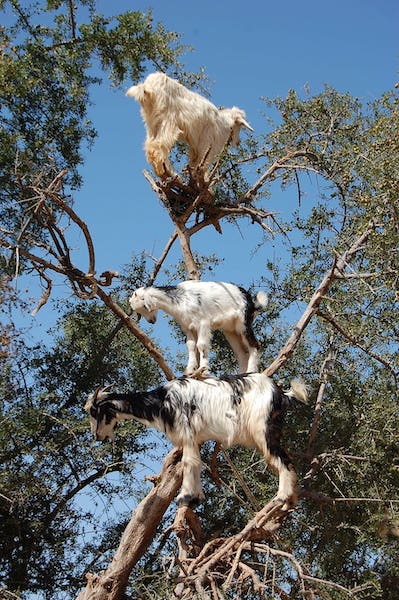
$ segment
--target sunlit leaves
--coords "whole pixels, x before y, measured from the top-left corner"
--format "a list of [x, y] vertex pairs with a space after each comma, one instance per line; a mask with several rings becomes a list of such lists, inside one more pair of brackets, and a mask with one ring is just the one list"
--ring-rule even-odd
[[[0, 57], [0, 113], [2, 149], [0, 163], [0, 181], [2, 185], [2, 200], [21, 196], [18, 179], [29, 178], [53, 165], [59, 170], [68, 168], [68, 182], [75, 187], [80, 184], [79, 166], [83, 160], [83, 151], [92, 144], [97, 132], [88, 117], [91, 87], [101, 81], [103, 70], [115, 84], [120, 84], [125, 80], [136, 81], [150, 64], [162, 70], [177, 62], [177, 58], [183, 51], [176, 34], [165, 30], [162, 24], [153, 23], [151, 13], [130, 12], [108, 19], [95, 12], [95, 2], [81, 1], [77, 3], [49, 2], [44, 6], [38, 4], [30, 6], [22, 2], [17, 1], [4, 5], [15, 18], [13, 26], [0, 29], [2, 51]], [[3, 219], [9, 216], [3, 212]]]

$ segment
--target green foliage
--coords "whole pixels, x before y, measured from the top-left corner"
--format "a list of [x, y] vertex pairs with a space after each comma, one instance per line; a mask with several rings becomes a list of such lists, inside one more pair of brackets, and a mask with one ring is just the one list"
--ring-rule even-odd
[[[127, 486], [132, 490], [139, 488], [134, 473], [134, 464], [143, 453], [149, 453], [151, 445], [147, 440], [140, 425], [133, 425], [121, 431], [117, 450], [108, 445], [97, 447], [90, 440], [88, 418], [82, 410], [87, 396], [99, 383], [110, 381], [121, 387], [146, 387], [159, 381], [159, 374], [142, 348], [121, 331], [109, 347], [107, 339], [115, 323], [103, 306], [79, 304], [61, 317], [53, 346], [32, 348], [19, 346], [18, 361], [14, 360], [12, 349], [2, 360], [1, 388], [11, 390], [1, 403], [0, 455], [2, 464], [0, 481], [1, 515], [0, 565], [10, 590], [42, 590], [46, 597], [53, 598], [57, 591], [78, 584], [84, 565], [95, 559], [99, 546], [93, 546], [91, 553], [80, 547], [82, 530], [89, 527], [100, 532], [105, 523], [79, 499], [87, 488], [97, 504], [101, 498], [111, 506], [120, 496], [121, 490]], [[119, 483], [110, 478], [111, 473], [119, 473]]]
[[154, 24], [151, 13], [128, 12], [108, 19], [97, 13], [95, 0], [70, 3], [56, 1], [31, 4], [15, 0], [3, 3], [1, 9], [9, 14], [12, 25], [0, 28], [1, 53], [0, 58], [0, 142], [2, 150], [0, 156], [1, 217], [3, 222], [14, 223], [19, 214], [15, 212], [16, 200], [21, 200], [22, 184], [36, 181], [40, 173], [41, 183], [50, 182], [56, 173], [65, 168], [69, 170], [67, 181], [73, 188], [80, 185], [79, 167], [83, 160], [83, 150], [91, 145], [96, 135], [95, 129], [88, 117], [91, 87], [101, 82], [101, 70], [108, 73], [113, 85], [119, 85], [128, 78], [133, 82], [138, 81], [150, 64], [162, 70], [171, 65], [179, 65], [178, 58], [184, 50], [177, 34], [166, 30], [162, 24]]
[[[398, 344], [397, 307], [399, 224], [399, 112], [397, 93], [389, 92], [368, 106], [327, 86], [320, 94], [301, 97], [293, 90], [284, 98], [265, 100], [266, 110], [278, 116], [259, 138], [248, 137], [237, 151], [223, 154], [215, 197], [216, 205], [233, 205], [249, 189], [251, 178], [269, 174], [246, 202], [250, 207], [270, 209], [275, 188], [297, 192], [298, 208], [278, 223], [277, 231], [282, 232], [279, 260], [268, 262], [256, 286], [269, 292], [269, 306], [253, 325], [262, 348], [261, 363], [264, 368], [275, 359], [327, 270], [370, 227], [373, 232], [330, 286], [294, 353], [277, 374], [286, 387], [293, 376], [302, 375], [312, 391], [309, 406], [291, 406], [282, 443], [291, 453], [304, 489], [299, 507], [270, 546], [289, 550], [312, 576], [338, 584], [317, 583], [318, 598], [343, 600], [348, 594], [338, 587], [363, 586], [356, 598], [394, 600], [398, 587], [399, 484], [398, 441]], [[109, 310], [93, 301], [58, 304], [59, 323], [50, 334], [52, 341], [33, 348], [13, 325], [11, 308], [21, 301], [8, 282], [17, 267], [16, 256], [8, 264], [2, 256], [1, 312], [5, 322], [0, 331], [0, 459], [0, 565], [7, 588], [26, 597], [35, 592], [46, 598], [73, 597], [85, 571], [105, 568], [128, 518], [128, 506], [118, 504], [126, 496], [141, 497], [145, 492], [134, 471], [143, 457], [152, 458], [153, 438], [137, 423], [120, 427], [116, 446], [92, 444], [83, 407], [87, 394], [100, 384], [113, 383], [120, 389], [152, 387], [161, 378], [147, 352], [124, 328], [115, 334], [118, 322]], [[30, 217], [38, 197], [27, 194], [28, 184], [46, 186], [62, 168], [68, 168], [67, 189], [80, 185], [79, 167], [97, 132], [87, 116], [91, 90], [107, 73], [112, 86], [142, 78], [149, 66], [181, 70], [179, 36], [152, 22], [152, 13], [129, 12], [108, 19], [97, 13], [95, 0], [72, 3], [55, 0], [30, 5], [16, 0], [0, 2], [0, 9], [14, 19], [11, 26], [0, 28], [1, 44], [0, 69], [1, 227], [30, 230], [22, 242], [46, 241]], [[197, 510], [208, 539], [235, 534], [276, 491], [276, 479], [256, 453], [238, 448], [214, 458], [212, 444], [203, 446], [205, 503]], [[160, 536], [134, 570], [131, 591], [142, 598], [170, 596], [171, 582], [165, 578], [165, 565], [177, 551], [173, 539]], [[254, 552], [244, 557], [261, 579], [269, 580], [275, 597], [303, 598], [292, 564]], [[133, 258], [112, 295], [126, 311], [128, 291], [149, 281], [152, 271], [143, 254]], [[215, 334], [211, 366], [215, 375], [235, 371], [235, 360], [222, 335]], [[162, 279], [172, 284], [185, 276], [185, 264], [163, 265]], [[213, 270], [220, 257], [193, 254], [202, 274]], [[173, 335], [183, 349], [183, 335], [172, 325]], [[246, 599], [260, 597], [243, 584]], [[325, 379], [325, 362], [333, 349], [334, 355]], [[172, 508], [163, 525], [164, 530], [173, 518]], [[190, 84], [197, 77], [179, 73]], [[318, 395], [323, 381], [326, 385], [321, 400]], [[179, 369], [185, 362], [173, 357]], [[241, 478], [231, 468], [232, 461]]]

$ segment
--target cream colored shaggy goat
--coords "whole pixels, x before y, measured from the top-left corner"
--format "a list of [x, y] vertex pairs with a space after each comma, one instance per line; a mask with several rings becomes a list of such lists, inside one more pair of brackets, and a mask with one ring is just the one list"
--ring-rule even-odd
[[156, 72], [148, 76], [144, 82], [129, 88], [125, 95], [135, 98], [141, 105], [141, 113], [146, 126], [147, 134], [145, 149], [147, 160], [152, 165], [157, 176], [164, 178], [173, 174], [173, 170], [169, 160], [171, 149], [177, 141], [185, 141], [189, 147], [189, 166], [193, 170], [200, 166], [206, 170], [216, 159], [227, 143], [238, 146], [241, 126], [254, 131], [245, 119], [245, 112], [237, 107], [219, 109], [208, 100], [197, 93], [187, 89], [177, 81], [160, 72]]

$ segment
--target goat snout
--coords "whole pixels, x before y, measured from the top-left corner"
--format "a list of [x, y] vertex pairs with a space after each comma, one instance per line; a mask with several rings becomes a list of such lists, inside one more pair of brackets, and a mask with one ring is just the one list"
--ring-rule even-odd
[[[102, 433], [96, 432], [95, 435], [95, 440], [98, 441], [103, 442], [108, 439], [109, 441], [113, 441], [114, 439], [114, 430], [112, 432]], [[116, 424], [114, 428], [115, 430]]]

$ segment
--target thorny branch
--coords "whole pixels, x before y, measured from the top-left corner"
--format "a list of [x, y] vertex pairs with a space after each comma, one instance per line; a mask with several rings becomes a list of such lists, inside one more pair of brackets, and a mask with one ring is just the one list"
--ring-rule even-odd
[[144, 175], [166, 209], [175, 227], [175, 233], [179, 238], [188, 276], [192, 279], [200, 279], [200, 273], [191, 249], [191, 237], [196, 233], [206, 227], [213, 226], [218, 233], [222, 233], [220, 220], [226, 217], [249, 217], [251, 221], [260, 225], [272, 237], [274, 233], [267, 221], [270, 219], [274, 220], [273, 213], [252, 207], [248, 203], [249, 198], [243, 196], [241, 200], [235, 203], [217, 204], [213, 201], [212, 184], [217, 172], [213, 170], [206, 184], [200, 176], [200, 172], [195, 173], [195, 179], [192, 174], [189, 183], [185, 183], [176, 175], [164, 181], [155, 181], [148, 172], [144, 170]]
[[[10, 258], [17, 255], [23, 257], [39, 275], [46, 287], [42, 297], [34, 310], [35, 314], [49, 299], [52, 287], [51, 273], [65, 276], [69, 281], [74, 292], [79, 298], [88, 299], [99, 297], [145, 347], [163, 371], [167, 379], [173, 379], [174, 375], [160, 352], [146, 335], [120, 306], [102, 288], [111, 285], [116, 273], [108, 270], [96, 278], [94, 246], [87, 226], [59, 194], [62, 178], [66, 175], [66, 171], [61, 171], [46, 188], [38, 187], [38, 182], [24, 187], [25, 203], [29, 203], [32, 207], [15, 240], [14, 232], [2, 231], [0, 245], [9, 251]], [[85, 273], [73, 264], [70, 254], [70, 249], [61, 223], [65, 214], [77, 226], [84, 236], [88, 255], [88, 268]], [[38, 222], [42, 230], [49, 234], [52, 243], [42, 238], [35, 238], [29, 229], [33, 222]]]
[[[193, 541], [192, 545], [188, 544], [187, 537], [195, 520], [190, 513], [187, 526], [183, 519], [185, 515], [177, 515], [175, 522], [177, 536], [179, 540], [179, 562], [180, 574], [172, 597], [181, 600], [189, 600], [199, 593], [199, 597], [214, 600], [224, 597], [223, 593], [233, 589], [237, 594], [251, 589], [265, 599], [270, 597], [269, 590], [278, 589], [281, 597], [285, 597], [274, 580], [274, 565], [270, 576], [270, 559], [288, 561], [296, 572], [302, 598], [316, 598], [319, 585], [340, 590], [350, 598], [354, 598], [366, 588], [362, 586], [349, 589], [333, 582], [310, 576], [306, 569], [290, 552], [275, 548], [264, 542], [273, 537], [290, 510], [285, 509], [280, 503], [272, 500], [250, 520], [241, 532], [229, 538], [220, 538], [209, 541], [198, 554], [198, 541], [202, 532], [191, 533]], [[256, 567], [264, 563], [264, 573], [261, 581]], [[288, 593], [287, 598], [291, 597]]]

